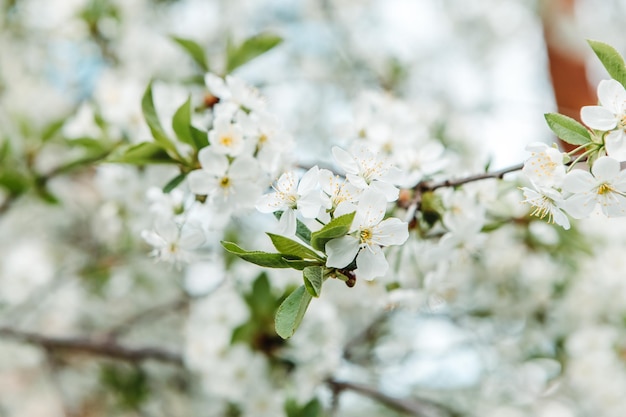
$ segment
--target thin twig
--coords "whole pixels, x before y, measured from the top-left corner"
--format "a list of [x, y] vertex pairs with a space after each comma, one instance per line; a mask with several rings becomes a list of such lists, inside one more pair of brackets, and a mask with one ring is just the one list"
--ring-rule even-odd
[[128, 318], [114, 326], [106, 332], [103, 339], [112, 341], [131, 330], [132, 327], [148, 319], [152, 320], [159, 316], [185, 308], [189, 304], [189, 300], [187, 298], [183, 298], [168, 302], [164, 304], [158, 305], [148, 309]]
[[21, 331], [7, 327], [0, 328], [0, 336], [9, 338], [26, 343], [36, 345], [50, 351], [72, 351], [135, 363], [147, 360], [153, 360], [161, 362], [170, 363], [179, 366], [184, 366], [183, 358], [178, 354], [154, 347], [134, 348], [127, 347], [111, 342], [100, 342], [85, 338], [72, 338], [50, 337], [35, 333]]
[[420, 188], [422, 192], [433, 191], [439, 188], [448, 187], [454, 187], [477, 181], [488, 179], [502, 179], [506, 174], [521, 170], [525, 164], [521, 163], [516, 165], [499, 170], [470, 176], [454, 180], [446, 180], [438, 182], [427, 182], [419, 183], [415, 188]]
[[432, 403], [422, 400], [419, 401], [396, 398], [383, 393], [371, 387], [361, 384], [343, 381], [339, 381], [332, 379], [328, 379], [327, 383], [336, 395], [344, 391], [352, 391], [379, 402], [394, 410], [413, 416], [420, 417], [436, 417], [451, 416], [457, 413], [447, 411]]

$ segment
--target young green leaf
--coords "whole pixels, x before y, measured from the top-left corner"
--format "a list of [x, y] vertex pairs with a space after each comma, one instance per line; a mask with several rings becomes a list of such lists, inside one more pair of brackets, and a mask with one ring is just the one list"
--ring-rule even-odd
[[144, 165], [154, 163], [176, 163], [159, 144], [152, 142], [143, 142], [138, 144], [128, 147], [124, 153], [119, 156], [110, 158], [107, 162], [127, 163], [137, 165]]
[[269, 33], [262, 33], [245, 40], [241, 45], [237, 47], [230, 45], [227, 48], [227, 63], [226, 68], [227, 74], [231, 72], [255, 58], [270, 50], [282, 42], [282, 38], [276, 35]]
[[290, 268], [289, 264], [283, 259], [283, 255], [279, 253], [270, 253], [259, 251], [246, 251], [241, 248], [232, 242], [222, 241], [221, 243], [225, 250], [247, 261], [263, 267], [276, 268]]
[[299, 259], [291, 259], [283, 258], [286, 263], [292, 268], [296, 270], [302, 270], [307, 267], [312, 266], [319, 266], [324, 264], [324, 262], [322, 261], [305, 260]]
[[174, 115], [172, 122], [172, 127], [177, 136], [180, 141], [190, 145], [195, 148], [195, 142], [191, 130], [191, 97], [189, 97], [183, 105], [181, 105]]
[[167, 151], [175, 151], [175, 147], [162, 127], [155, 108], [153, 100], [152, 87], [152, 82], [150, 82], [147, 87], [142, 99], [142, 109], [144, 117], [156, 142], [162, 146]]
[[352, 212], [336, 218], [332, 220], [321, 229], [311, 234], [311, 246], [316, 249], [324, 252], [326, 243], [331, 240], [346, 235], [349, 231], [356, 212]]
[[286, 339], [292, 336], [300, 324], [311, 300], [312, 296], [306, 290], [304, 286], [301, 286], [290, 294], [279, 307], [275, 316], [275, 328], [277, 333], [281, 338]]
[[206, 131], [198, 129], [190, 125], [190, 129], [195, 146], [194, 144], [195, 149], [201, 149], [209, 145], [208, 138], [208, 134]]
[[554, 113], [548, 113], [544, 115], [548, 125], [552, 131], [556, 134], [557, 137], [570, 144], [575, 145], [584, 145], [593, 141], [592, 140], [588, 130], [581, 124], [575, 120], [562, 114]]
[[187, 175], [187, 173], [181, 173], [175, 177], [170, 180], [163, 188], [163, 192], [165, 193], [169, 193], [174, 189], [181, 183], [183, 182]]
[[286, 237], [270, 233], [267, 233], [276, 249], [283, 255], [290, 255], [306, 259], [311, 259], [324, 260], [321, 256], [313, 250], [293, 240]]
[[204, 48], [196, 42], [192, 40], [173, 36], [170, 38], [179, 45], [194, 61], [202, 70], [204, 72], [209, 72], [209, 66], [206, 54]]
[[314, 297], [319, 297], [322, 288], [323, 280], [323, 274], [324, 266], [311, 266], [304, 268], [303, 273], [304, 282], [306, 290]]
[[611, 77], [621, 83], [626, 89], [626, 64], [622, 56], [611, 46], [602, 42], [590, 40], [587, 41]]

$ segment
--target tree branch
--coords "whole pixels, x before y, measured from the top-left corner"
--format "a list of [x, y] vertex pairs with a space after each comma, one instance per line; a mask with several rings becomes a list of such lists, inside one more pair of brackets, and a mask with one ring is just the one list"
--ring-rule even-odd
[[105, 333], [103, 339], [113, 341], [129, 331], [136, 325], [147, 320], [153, 320], [162, 315], [182, 309], [188, 306], [189, 301], [186, 297], [168, 302], [164, 304], [158, 305], [136, 314], [117, 324]]
[[419, 188], [422, 192], [433, 191], [439, 188], [448, 187], [454, 187], [466, 184], [467, 183], [488, 179], [502, 179], [506, 174], [521, 170], [525, 164], [521, 163], [516, 165], [496, 171], [488, 172], [482, 174], [478, 174], [455, 180], [446, 180], [438, 182], [421, 182], [415, 186], [415, 190]]
[[424, 400], [413, 400], [401, 399], [389, 396], [371, 387], [361, 384], [343, 381], [338, 381], [334, 379], [328, 379], [326, 382], [331, 388], [335, 396], [339, 395], [343, 391], [352, 391], [379, 402], [394, 410], [413, 416], [420, 417], [449, 417], [459, 415], [456, 412], [445, 410], [439, 406]]
[[431, 181], [422, 181], [413, 187], [414, 196], [410, 200], [398, 203], [401, 206], [408, 209], [419, 209], [423, 194], [427, 192], [431, 192], [443, 187], [455, 187], [469, 183], [487, 179], [502, 179], [506, 174], [521, 170], [525, 164], [521, 163], [497, 171], [487, 172], [453, 180], [450, 179], [437, 182]]
[[135, 363], [147, 360], [153, 360], [180, 366], [184, 366], [183, 358], [179, 354], [156, 348], [151, 347], [137, 348], [131, 348], [110, 342], [100, 342], [85, 338], [69, 338], [49, 337], [36, 333], [26, 332], [3, 326], [0, 330], [0, 336], [9, 338], [26, 343], [39, 346], [49, 351], [73, 351], [96, 356], [100, 356], [123, 361]]

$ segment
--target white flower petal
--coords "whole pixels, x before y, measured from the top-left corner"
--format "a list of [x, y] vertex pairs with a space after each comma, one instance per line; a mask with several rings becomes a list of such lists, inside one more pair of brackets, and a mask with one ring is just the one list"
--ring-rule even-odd
[[382, 250], [379, 246], [371, 246], [360, 251], [356, 258], [357, 265], [357, 269], [356, 271], [357, 277], [367, 280], [372, 280], [375, 278], [384, 276], [388, 269], [388, 263]]
[[576, 219], [580, 219], [588, 217], [595, 208], [596, 204], [593, 193], [583, 193], [579, 194], [576, 194], [568, 198], [563, 204], [563, 209], [569, 214]]
[[215, 153], [210, 146], [201, 149], [198, 154], [198, 159], [203, 169], [207, 172], [216, 176], [223, 176], [226, 172], [228, 168], [229, 164], [227, 157], [223, 155]]
[[626, 161], [626, 135], [623, 130], [616, 130], [609, 133], [605, 138], [605, 143], [607, 155], [620, 161]]
[[185, 226], [182, 231], [179, 241], [179, 246], [184, 249], [189, 250], [197, 249], [199, 247], [206, 241], [205, 236], [201, 229], [191, 226]]
[[408, 223], [402, 221], [396, 218], [390, 218], [383, 221], [378, 225], [373, 228], [374, 241], [382, 246], [399, 245], [403, 244], [408, 238]]
[[278, 234], [286, 236], [291, 236], [295, 235], [297, 224], [296, 218], [296, 214], [294, 210], [290, 208], [286, 208], [280, 218], [279, 223], [279, 227]]
[[370, 184], [370, 188], [375, 190], [380, 193], [384, 195], [387, 201], [388, 202], [392, 202], [397, 200], [399, 196], [399, 189], [393, 185], [387, 182], [378, 181], [374, 181]]
[[216, 75], [212, 73], [206, 73], [204, 79], [206, 85], [213, 95], [222, 99], [228, 99], [230, 96], [230, 92], [225, 83], [223, 79]]
[[620, 163], [616, 159], [609, 157], [600, 157], [592, 166], [591, 170], [596, 179], [600, 182], [612, 181], [614, 179], [619, 175], [620, 171]]
[[366, 190], [361, 196], [357, 206], [357, 210], [352, 227], [354, 230], [367, 228], [379, 224], [384, 217], [386, 211], [387, 203], [385, 196], [378, 192], [371, 190]]
[[155, 230], [166, 242], [170, 243], [177, 242], [179, 237], [179, 228], [175, 222], [171, 220], [160, 219], [155, 222]]
[[319, 170], [317, 166], [314, 166], [305, 173], [301, 179], [297, 188], [298, 194], [303, 195], [311, 192], [316, 189], [319, 183]]
[[584, 124], [585, 124], [593, 129], [604, 131], [613, 130], [617, 125], [617, 120], [614, 113], [602, 106], [586, 106], [581, 109], [581, 118]]
[[357, 206], [354, 204], [348, 201], [344, 201], [340, 203], [339, 203], [335, 209], [334, 214], [335, 218], [346, 214], [351, 213], [357, 210]]
[[564, 180], [563, 185], [563, 190], [573, 193], [577, 193], [588, 192], [596, 186], [597, 182], [589, 172], [582, 170], [576, 169], [567, 174]]
[[331, 240], [325, 246], [327, 257], [326, 266], [330, 267], [341, 268], [348, 266], [352, 262], [359, 251], [359, 240], [351, 236], [347, 235], [340, 238]]
[[601, 208], [604, 214], [608, 217], [621, 217], [626, 215], [626, 197], [614, 192], [610, 192], [602, 195], [599, 199]]
[[308, 218], [313, 218], [317, 217], [322, 207], [323, 203], [321, 196], [321, 191], [318, 190], [317, 192], [312, 192], [302, 197], [297, 200], [297, 208], [301, 213], [303, 217]]
[[359, 173], [359, 167], [353, 156], [344, 150], [336, 146], [332, 148], [332, 153], [335, 160], [341, 167], [346, 173], [355, 174]]
[[287, 207], [284, 200], [280, 198], [277, 193], [271, 193], [260, 196], [258, 199], [255, 206], [257, 210], [263, 213], [272, 213], [281, 210], [285, 210]]
[[190, 189], [192, 193], [199, 195], [207, 195], [211, 193], [215, 188], [215, 184], [216, 178], [212, 175], [203, 169], [199, 169], [190, 172], [187, 177], [187, 181]]
[[624, 108], [624, 102], [626, 102], [626, 92], [621, 83], [613, 79], [608, 80], [602, 80], [598, 86], [598, 97], [601, 104], [615, 115], [620, 114]]
[[232, 163], [229, 169], [229, 176], [233, 178], [240, 179], [247, 179], [252, 181], [256, 181], [261, 173], [260, 168], [256, 159], [250, 156], [238, 156]]

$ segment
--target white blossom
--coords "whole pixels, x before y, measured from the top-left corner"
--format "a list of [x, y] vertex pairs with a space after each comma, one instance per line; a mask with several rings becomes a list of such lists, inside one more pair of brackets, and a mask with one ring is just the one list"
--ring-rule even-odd
[[241, 154], [244, 149], [244, 141], [243, 132], [240, 126], [235, 123], [232, 123], [229, 118], [223, 116], [215, 119], [213, 127], [209, 132], [208, 137], [213, 152], [226, 155], [235, 156]]
[[610, 131], [604, 139], [606, 148], [607, 155], [622, 161], [626, 160], [626, 91], [623, 85], [613, 79], [601, 81], [598, 86], [598, 97], [600, 102], [600, 106], [586, 106], [581, 109], [581, 119], [589, 127], [602, 131]]
[[361, 195], [352, 225], [348, 235], [329, 241], [326, 245], [326, 250], [328, 257], [326, 265], [330, 267], [343, 268], [349, 265], [356, 258], [357, 276], [369, 280], [383, 276], [389, 267], [381, 247], [402, 244], [408, 239], [408, 224], [396, 218], [383, 219], [386, 211], [386, 200], [384, 195], [372, 190], [368, 190]]
[[322, 194], [319, 188], [319, 168], [316, 166], [307, 171], [299, 182], [295, 171], [290, 171], [285, 173], [278, 179], [273, 187], [275, 192], [263, 195], [257, 200], [256, 209], [263, 213], [272, 213], [278, 211], [283, 211], [279, 223], [280, 233], [289, 236], [295, 234], [297, 222], [296, 221], [296, 210], [301, 213], [304, 218], [315, 218], [319, 214], [322, 207], [326, 208], [330, 208], [330, 200]]
[[190, 190], [196, 195], [207, 195], [210, 203], [221, 209], [240, 209], [251, 208], [260, 194], [260, 187], [258, 183], [259, 169], [256, 161], [250, 156], [239, 156], [231, 162], [225, 155], [214, 153], [210, 146], [200, 150], [198, 157], [202, 168], [189, 173], [188, 180]]
[[390, 162], [381, 156], [374, 153], [365, 147], [357, 147], [356, 151], [352, 154], [336, 146], [331, 149], [336, 161], [346, 173], [346, 178], [356, 187], [363, 190], [370, 189], [370, 188], [383, 194], [388, 202], [394, 201], [398, 198], [399, 189], [392, 184], [398, 179], [400, 173], [398, 169], [392, 166]]
[[606, 216], [613, 217], [626, 215], [626, 171], [621, 171], [619, 161], [610, 157], [600, 157], [591, 168], [591, 173], [581, 169], [574, 170], [567, 174], [563, 184], [563, 189], [574, 194], [566, 199], [564, 206], [565, 210], [573, 217], [579, 219], [589, 216], [598, 204]]
[[556, 190], [549, 188], [543, 188], [531, 189], [527, 187], [522, 188], [525, 200], [522, 202], [530, 204], [533, 208], [531, 215], [543, 219], [547, 217], [547, 221], [551, 223], [555, 223], [561, 226], [567, 231], [570, 227], [570, 223], [568, 217], [563, 211], [564, 200], [561, 194]]
[[201, 229], [187, 223], [180, 227], [176, 222], [161, 219], [157, 221], [153, 230], [144, 230], [141, 235], [144, 240], [154, 248], [151, 255], [162, 261], [169, 262], [178, 265], [191, 262], [194, 251], [200, 247], [205, 241], [205, 237]]
[[566, 170], [563, 162], [565, 155], [557, 149], [548, 145], [543, 143], [536, 142], [529, 144], [525, 149], [531, 153], [531, 157], [525, 161], [524, 166], [522, 170], [534, 184], [540, 187], [560, 187], [565, 175]]

